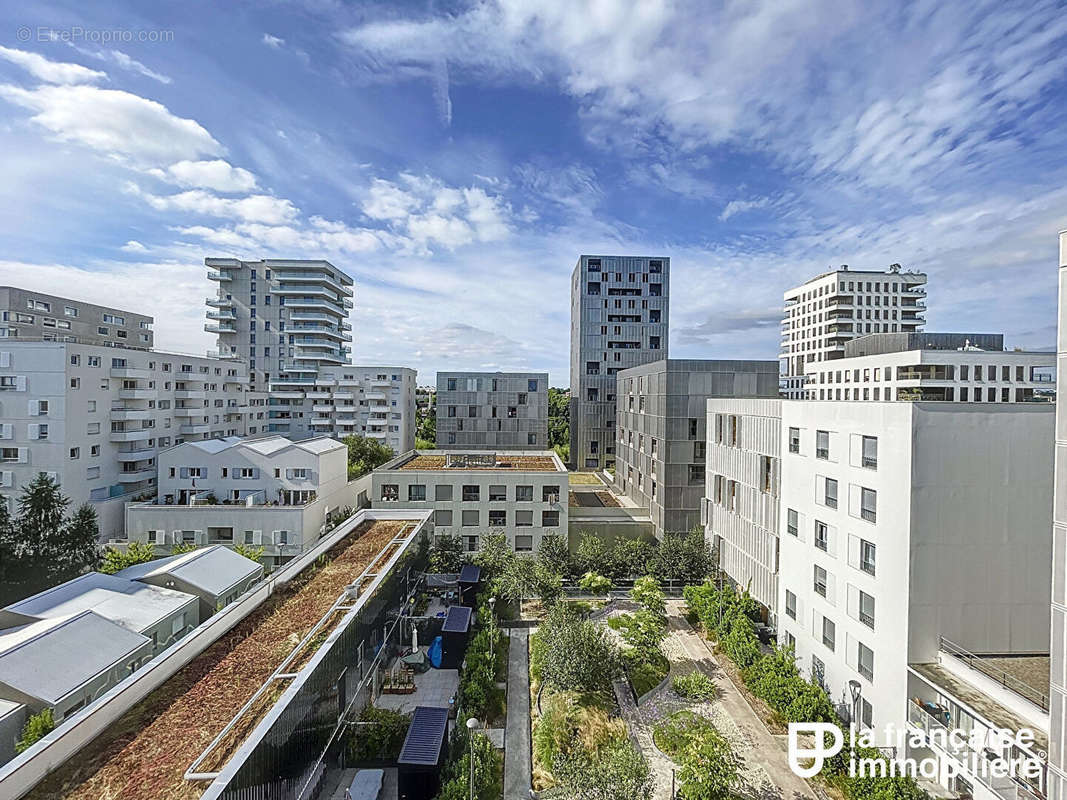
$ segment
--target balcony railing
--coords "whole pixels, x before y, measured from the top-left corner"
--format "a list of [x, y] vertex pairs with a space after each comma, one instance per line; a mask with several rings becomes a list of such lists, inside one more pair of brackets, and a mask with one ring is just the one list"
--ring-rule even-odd
[[1049, 699], [1048, 695], [1021, 681], [1004, 671], [992, 667], [982, 657], [968, 651], [944, 637], [940, 637], [939, 649], [962, 661], [972, 668], [997, 682], [1033, 703], [1046, 712], [1049, 710]]

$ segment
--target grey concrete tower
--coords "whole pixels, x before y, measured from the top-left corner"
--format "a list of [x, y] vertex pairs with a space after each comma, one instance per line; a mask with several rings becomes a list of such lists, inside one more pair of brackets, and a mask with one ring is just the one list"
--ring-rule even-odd
[[620, 370], [668, 358], [669, 288], [670, 259], [666, 257], [581, 255], [573, 272], [571, 288], [570, 462], [579, 469], [601, 469], [615, 466], [616, 412], [616, 375]]
[[436, 444], [439, 449], [484, 450], [532, 450], [543, 451], [548, 449], [548, 373], [462, 372], [438, 372], [436, 399]]

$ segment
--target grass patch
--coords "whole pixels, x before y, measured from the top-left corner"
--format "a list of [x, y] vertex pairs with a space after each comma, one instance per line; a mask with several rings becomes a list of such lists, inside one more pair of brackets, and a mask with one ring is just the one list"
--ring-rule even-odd
[[653, 727], [653, 741], [658, 748], [672, 759], [677, 759], [680, 754], [684, 752], [690, 743], [700, 738], [716, 734], [714, 726], [709, 720], [691, 711], [681, 710], [663, 719]]
[[644, 656], [634, 649], [629, 649], [622, 654], [623, 665], [635, 693], [638, 698], [646, 694], [666, 678], [670, 669], [670, 664], [667, 658], [661, 653], [654, 654], [649, 657]]
[[600, 486], [604, 485], [602, 480], [598, 476], [593, 473], [583, 472], [570, 472], [569, 477], [569, 485], [595, 485]]
[[699, 700], [709, 700], [717, 695], [717, 688], [712, 679], [696, 669], [695, 671], [673, 678], [671, 684], [673, 691], [680, 696], [688, 699]]

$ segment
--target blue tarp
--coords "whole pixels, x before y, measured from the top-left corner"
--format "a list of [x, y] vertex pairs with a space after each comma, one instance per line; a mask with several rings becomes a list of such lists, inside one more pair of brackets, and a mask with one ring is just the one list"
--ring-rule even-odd
[[441, 668], [442, 658], [442, 636], [436, 636], [428, 649], [427, 654], [431, 664], [435, 668]]

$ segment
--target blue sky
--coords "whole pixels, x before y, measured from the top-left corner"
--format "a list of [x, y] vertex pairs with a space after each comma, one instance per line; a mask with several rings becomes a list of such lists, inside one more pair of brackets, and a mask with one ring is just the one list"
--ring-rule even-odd
[[672, 357], [776, 358], [782, 291], [834, 264], [880, 269], [893, 262], [930, 272], [928, 330], [1004, 331], [1011, 346], [1050, 348], [1055, 338], [1056, 231], [1067, 226], [1067, 9], [1055, 2], [668, 1], [343, 3], [320, 0], [281, 3], [3, 3], [0, 38], [0, 281], [153, 313], [160, 348], [199, 353], [213, 345], [204, 331], [205, 256], [328, 258], [356, 278], [355, 360], [415, 366], [426, 383], [437, 369], [546, 369], [557, 386], [568, 383], [569, 277], [579, 253], [637, 253], [672, 257]]

